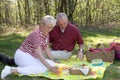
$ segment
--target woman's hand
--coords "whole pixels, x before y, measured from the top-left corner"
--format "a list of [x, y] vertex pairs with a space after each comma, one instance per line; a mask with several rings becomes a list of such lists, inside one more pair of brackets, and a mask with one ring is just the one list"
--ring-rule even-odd
[[51, 67], [50, 70], [51, 71], [55, 73], [55, 74], [59, 74], [60, 73], [57, 68], [58, 67]]

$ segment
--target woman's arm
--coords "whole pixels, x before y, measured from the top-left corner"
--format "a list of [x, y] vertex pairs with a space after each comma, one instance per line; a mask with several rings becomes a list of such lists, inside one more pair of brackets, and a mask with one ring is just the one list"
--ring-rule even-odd
[[54, 61], [53, 57], [50, 55], [52, 55], [48, 46], [47, 47], [46, 49], [45, 47], [45, 51], [47, 55], [50, 60]]
[[35, 48], [35, 52], [37, 56], [37, 57], [48, 69], [57, 74], [60, 73], [58, 72], [56, 67], [52, 67], [45, 59], [43, 55], [40, 47], [39, 46], [36, 50]]

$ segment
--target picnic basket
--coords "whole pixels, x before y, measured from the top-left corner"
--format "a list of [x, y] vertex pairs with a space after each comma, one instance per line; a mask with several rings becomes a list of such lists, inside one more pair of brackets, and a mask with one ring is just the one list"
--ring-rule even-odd
[[[98, 48], [101, 50], [99, 51], [92, 52], [88, 50], [87, 52], [86, 50], [86, 55], [85, 53], [87, 60], [88, 61], [90, 62], [94, 59], [101, 59], [106, 62], [113, 62], [115, 55], [114, 50], [110, 50], [109, 48], [105, 48], [102, 44], [98, 44], [96, 48]], [[103, 46], [100, 48], [98, 47]], [[96, 49], [96, 50], [97, 50], [98, 49]]]

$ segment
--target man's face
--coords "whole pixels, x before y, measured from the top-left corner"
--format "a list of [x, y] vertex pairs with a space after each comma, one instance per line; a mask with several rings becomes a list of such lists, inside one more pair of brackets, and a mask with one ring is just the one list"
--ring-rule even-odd
[[65, 29], [67, 26], [68, 21], [64, 18], [61, 18], [60, 20], [59, 18], [57, 23], [61, 29]]

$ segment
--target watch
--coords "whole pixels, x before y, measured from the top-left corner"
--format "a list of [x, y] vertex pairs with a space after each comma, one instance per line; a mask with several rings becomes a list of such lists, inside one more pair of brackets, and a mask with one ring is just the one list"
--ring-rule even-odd
[[81, 51], [82, 53], [83, 49], [81, 47], [79, 51]]

